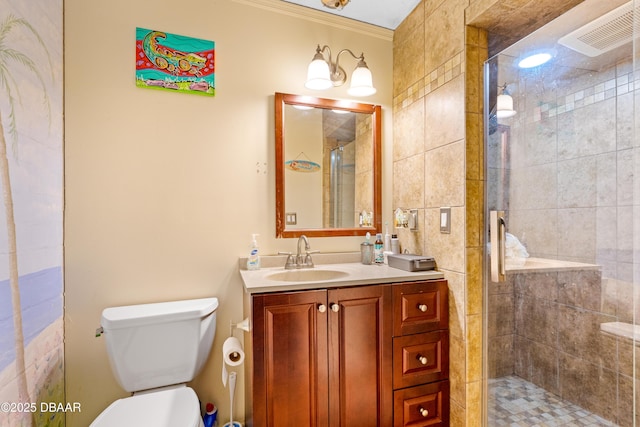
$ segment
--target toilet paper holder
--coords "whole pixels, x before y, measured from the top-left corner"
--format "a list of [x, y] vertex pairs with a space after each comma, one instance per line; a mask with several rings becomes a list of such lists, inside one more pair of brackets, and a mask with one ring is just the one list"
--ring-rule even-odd
[[251, 330], [250, 318], [248, 317], [237, 323], [230, 322], [230, 334], [228, 335], [232, 336], [234, 328], [236, 329], [240, 329], [246, 332], [250, 332]]

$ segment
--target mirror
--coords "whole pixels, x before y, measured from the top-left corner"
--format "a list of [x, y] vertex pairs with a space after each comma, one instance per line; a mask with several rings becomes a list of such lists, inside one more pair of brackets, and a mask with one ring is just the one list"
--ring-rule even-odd
[[276, 237], [298, 237], [303, 234], [310, 237], [355, 236], [382, 232], [381, 207], [381, 107], [376, 105], [295, 95], [275, 93], [276, 198]]

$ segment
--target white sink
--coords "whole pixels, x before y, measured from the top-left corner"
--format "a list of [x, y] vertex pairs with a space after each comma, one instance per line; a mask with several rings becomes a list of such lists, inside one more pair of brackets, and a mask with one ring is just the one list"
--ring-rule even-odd
[[288, 270], [272, 273], [266, 276], [267, 279], [275, 281], [294, 282], [310, 282], [334, 280], [347, 277], [349, 273], [337, 270], [321, 269], [315, 269]]

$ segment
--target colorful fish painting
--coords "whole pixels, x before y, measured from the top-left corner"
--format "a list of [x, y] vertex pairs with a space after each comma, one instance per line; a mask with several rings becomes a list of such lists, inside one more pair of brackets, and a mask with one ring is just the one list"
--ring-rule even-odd
[[136, 86], [141, 87], [210, 96], [215, 96], [215, 43], [211, 41], [193, 38], [160, 31], [136, 28]]
[[296, 160], [290, 160], [285, 162], [285, 167], [293, 171], [298, 172], [315, 172], [320, 170], [320, 165], [316, 163], [311, 161], [295, 159]]

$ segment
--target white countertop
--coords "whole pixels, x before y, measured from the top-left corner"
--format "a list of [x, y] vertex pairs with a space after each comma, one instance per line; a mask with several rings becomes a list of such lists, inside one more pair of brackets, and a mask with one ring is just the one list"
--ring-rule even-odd
[[[359, 253], [319, 254], [313, 254], [315, 267], [310, 269], [290, 270], [284, 270], [284, 264], [287, 256], [261, 256], [261, 269], [252, 271], [246, 270], [246, 258], [241, 258], [239, 262], [241, 274], [246, 292], [253, 293], [275, 292], [363, 285], [438, 279], [444, 278], [444, 273], [435, 270], [416, 272], [411, 272], [391, 267], [385, 264], [377, 265], [365, 265], [359, 262], [360, 257]], [[276, 280], [268, 276], [280, 273], [289, 272], [294, 278], [297, 272], [305, 274], [303, 270], [316, 270], [320, 276], [323, 271], [336, 272], [342, 276], [333, 279], [292, 281]]]

